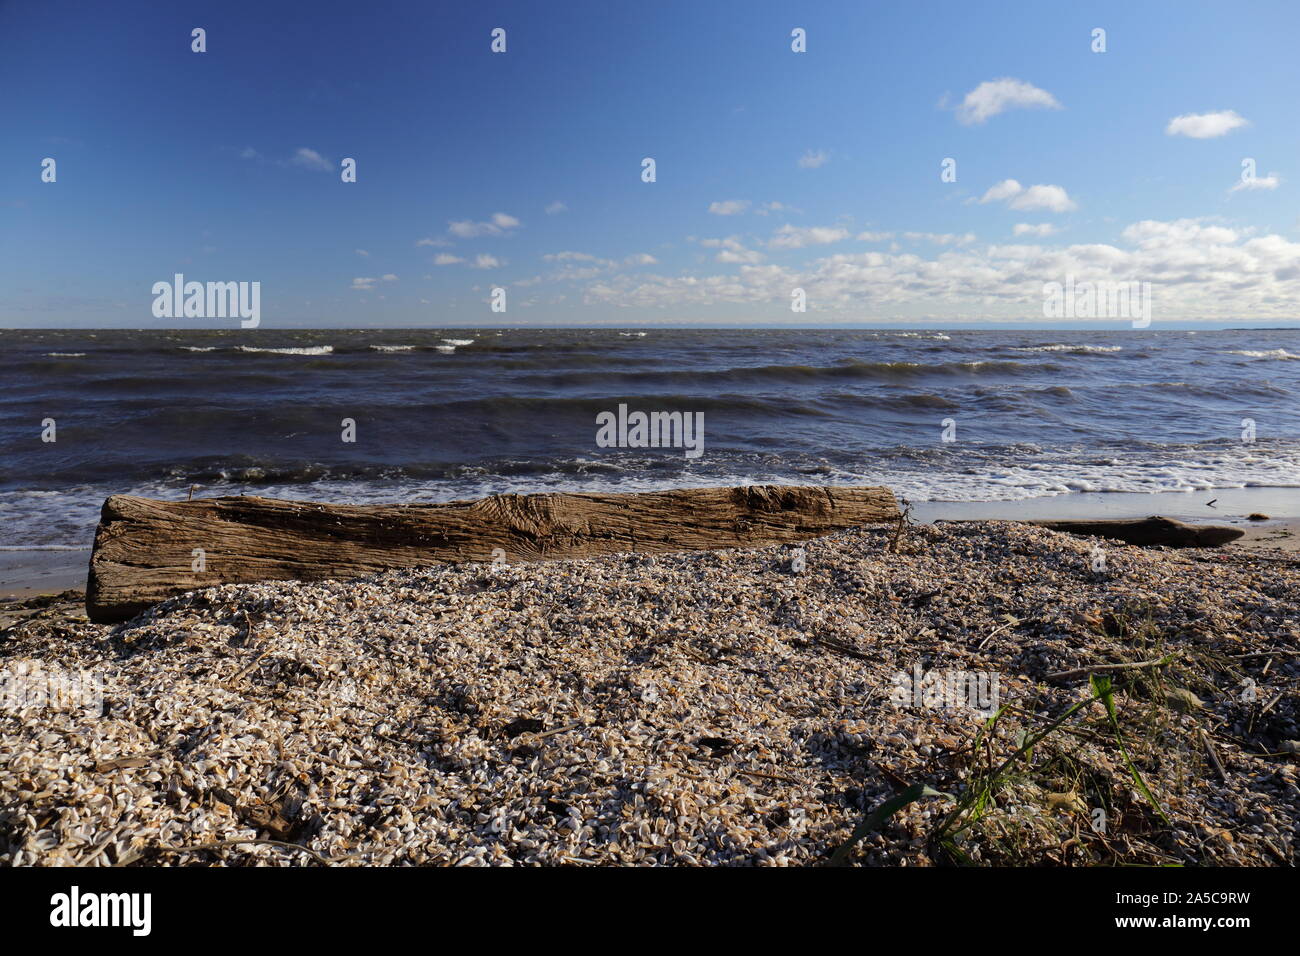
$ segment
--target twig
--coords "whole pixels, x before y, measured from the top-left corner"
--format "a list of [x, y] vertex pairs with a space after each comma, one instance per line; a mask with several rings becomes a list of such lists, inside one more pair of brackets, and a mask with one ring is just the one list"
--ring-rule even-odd
[[976, 651], [981, 650], [990, 639], [1000, 633], [1022, 622], [1018, 621], [1008, 622], [1000, 627], [996, 628], [984, 637], [975, 648]]
[[861, 652], [840, 643], [824, 638], [814, 638], [815, 643], [825, 646], [851, 657], [863, 660], [875, 660], [872, 656]]
[[255, 668], [266, 657], [270, 654], [273, 648], [269, 648], [264, 651], [251, 663], [226, 682], [226, 686], [230, 688]]
[[1044, 679], [1048, 681], [1065, 680], [1090, 675], [1095, 673], [1133, 669], [1139, 669], [1163, 665], [1172, 661], [1178, 655], [1167, 655], [1160, 658], [1141, 662], [1108, 664], [1095, 665], [1047, 675]]
[[746, 776], [800, 785], [804, 784], [805, 782], [792, 777], [781, 775], [741, 769], [737, 769], [736, 772]]
[[1221, 781], [1226, 784], [1228, 780], [1226, 772], [1222, 763], [1208, 736], [1204, 730], [1200, 730], [1199, 735], [1203, 744], [1205, 747], [1214, 768]]
[[890, 540], [886, 548], [887, 553], [896, 553], [900, 542], [901, 537], [905, 528], [910, 521], [910, 516], [912, 508], [910, 502], [904, 501], [904, 507], [900, 510], [896, 525]]
[[1260, 712], [1261, 716], [1273, 708], [1282, 698], [1285, 694], [1285, 690], [1277, 694], [1274, 698], [1264, 705]]

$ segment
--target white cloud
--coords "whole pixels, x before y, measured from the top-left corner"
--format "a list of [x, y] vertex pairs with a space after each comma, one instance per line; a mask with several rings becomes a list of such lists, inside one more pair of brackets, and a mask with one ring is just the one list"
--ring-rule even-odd
[[720, 250], [715, 257], [716, 261], [728, 264], [756, 264], [764, 260], [763, 254], [757, 251], [746, 248], [737, 237], [732, 236], [724, 239], [700, 239], [700, 245], [709, 248], [715, 248]]
[[482, 269], [488, 269], [500, 267], [503, 263], [494, 256], [487, 254], [479, 254], [475, 259], [472, 267]]
[[858, 234], [855, 238], [860, 241], [877, 242], [892, 239], [894, 234], [891, 232], [873, 232], [868, 231]]
[[289, 161], [291, 164], [317, 171], [331, 171], [334, 167], [328, 160], [315, 150], [304, 147], [298, 149]]
[[1129, 226], [1123, 232], [1123, 238], [1147, 250], [1154, 250], [1189, 247], [1199, 242], [1221, 246], [1234, 243], [1246, 234], [1227, 227], [1206, 225], [1199, 219], [1180, 219], [1172, 221], [1144, 220]]
[[458, 221], [449, 221], [449, 233], [459, 238], [465, 239], [486, 236], [500, 236], [520, 226], [520, 221], [516, 218], [507, 214], [497, 212], [491, 217], [490, 221], [482, 222], [475, 222], [470, 220]]
[[367, 250], [361, 249], [356, 249], [355, 252], [359, 257], [367, 258], [371, 255]]
[[1023, 188], [1017, 180], [1011, 179], [1006, 179], [989, 188], [979, 201], [981, 204], [991, 202], [1004, 200], [1019, 194]]
[[[542, 255], [544, 261], [562, 264], [562, 269], [545, 278], [550, 281], [562, 281], [585, 280], [617, 270], [622, 266], [641, 266], [658, 264], [658, 259], [647, 253], [638, 253], [627, 256], [621, 260], [602, 258], [589, 253], [574, 251], [555, 252]], [[529, 285], [544, 281], [540, 275], [532, 279], [518, 281], [516, 285]]]
[[1248, 125], [1248, 121], [1232, 110], [1198, 114], [1184, 114], [1171, 119], [1164, 130], [1167, 135], [1180, 135], [1200, 139], [1220, 137], [1237, 128]]
[[1269, 190], [1274, 190], [1280, 185], [1281, 181], [1277, 175], [1272, 173], [1264, 177], [1255, 176], [1248, 179], [1239, 179], [1229, 192], [1236, 192], [1242, 190], [1254, 190], [1258, 189]]
[[1020, 108], [1063, 109], [1062, 105], [1048, 92], [1024, 81], [1012, 78], [1001, 78], [982, 83], [966, 95], [957, 112], [958, 121], [966, 125], [981, 124], [1007, 110]]
[[385, 274], [381, 277], [382, 281], [397, 281], [399, 277], [395, 274], [389, 273]]
[[829, 159], [828, 155], [825, 151], [819, 150], [815, 151], [809, 149], [798, 161], [799, 168], [818, 168], [824, 165]]
[[1044, 209], [1058, 213], [1071, 211], [1077, 208], [1077, 204], [1069, 197], [1067, 192], [1062, 186], [1037, 184], [1026, 188], [1014, 179], [1008, 179], [995, 184], [977, 201], [982, 204], [1005, 200], [1009, 200], [1008, 204], [1010, 208], [1018, 210], [1031, 210]]
[[905, 232], [902, 237], [911, 241], [924, 241], [939, 245], [965, 245], [976, 241], [977, 237], [974, 233], [956, 234], [948, 233], [942, 234], [919, 232]]
[[415, 245], [418, 247], [432, 246], [433, 247], [447, 247], [453, 244], [447, 240], [442, 238], [429, 238], [425, 237], [416, 241]]
[[715, 258], [718, 262], [726, 264], [756, 264], [763, 261], [764, 256], [755, 250], [751, 250], [741, 247], [735, 249], [727, 248], [720, 251]]
[[1196, 219], [1136, 222], [1123, 230], [1119, 242], [1055, 246], [1032, 244], [949, 247], [929, 258], [911, 253], [864, 252], [830, 255], [793, 268], [777, 264], [739, 264], [734, 272], [706, 275], [622, 274], [596, 280], [583, 289], [583, 300], [589, 305], [681, 309], [722, 304], [766, 303], [787, 308], [792, 287], [806, 289], [811, 310], [861, 316], [865, 308], [876, 318], [911, 317], [919, 312], [953, 314], [972, 319], [1041, 319], [1044, 284], [1074, 276], [1076, 281], [1150, 282], [1154, 320], [1237, 319], [1241, 314], [1285, 318], [1300, 313], [1300, 244], [1277, 234], [1260, 236]]
[[448, 266], [463, 263], [465, 260], [461, 257], [446, 253], [440, 253], [435, 257], [433, 261], [436, 266]]
[[548, 215], [554, 215], [565, 212], [569, 209], [564, 202], [556, 200], [545, 207], [545, 213]]
[[774, 212], [779, 212], [790, 208], [778, 201], [771, 201], [760, 205], [754, 212], [758, 215], [764, 216]]
[[351, 288], [358, 291], [368, 291], [373, 289], [375, 284], [379, 280], [375, 278], [353, 278]]
[[846, 229], [837, 227], [797, 227], [787, 224], [778, 230], [767, 244], [770, 249], [795, 249], [813, 245], [820, 245], [833, 243], [849, 238], [849, 233]]
[[586, 253], [574, 251], [563, 251], [556, 253], [552, 253], [543, 255], [543, 260], [553, 262], [579, 261], [584, 262], [592, 262], [601, 261], [596, 256]]
[[1056, 185], [1033, 185], [1010, 201], [1010, 208], [1018, 210], [1027, 210], [1046, 209], [1058, 213], [1071, 211], [1077, 209], [1077, 204], [1071, 199], [1063, 187]]
[[247, 159], [260, 159], [260, 154], [257, 150], [250, 146], [244, 148], [240, 153], [240, 158]]
[[1055, 233], [1056, 227], [1050, 223], [1036, 224], [1016, 223], [1013, 228], [1013, 235], [1018, 236], [1029, 235], [1041, 237], [1046, 237]]
[[744, 212], [750, 205], [750, 200], [728, 200], [726, 201], [716, 201], [711, 203], [708, 208], [708, 212], [713, 214], [726, 216], [739, 214]]

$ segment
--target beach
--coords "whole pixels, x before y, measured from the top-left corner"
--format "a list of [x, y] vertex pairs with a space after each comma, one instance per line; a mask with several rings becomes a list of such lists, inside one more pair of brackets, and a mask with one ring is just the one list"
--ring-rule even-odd
[[[0, 663], [5, 675], [0, 861], [24, 865], [464, 864], [523, 865], [1292, 865], [1300, 798], [1296, 779], [1300, 515], [1297, 353], [1293, 333], [1094, 331], [336, 329], [232, 332], [4, 331], [4, 476], [0, 476]], [[454, 563], [350, 580], [227, 584], [177, 596], [121, 624], [90, 623], [83, 595], [96, 522], [110, 493], [168, 500], [249, 495], [342, 505], [438, 503], [509, 493], [654, 491], [771, 484], [889, 487], [906, 510], [903, 524], [855, 528], [792, 545], [499, 564]], [[1151, 517], [1238, 528], [1244, 536], [1218, 548], [1169, 550], [1059, 533], [1019, 522]], [[649, 412], [693, 421], [690, 446], [643, 447], [599, 426]], [[57, 441], [28, 427], [50, 415]], [[195, 380], [226, 385], [196, 398]]]
[[[227, 864], [668, 865], [1292, 865], [1300, 798], [1297, 782], [1300, 570], [1292, 553], [1257, 546], [1175, 550], [1127, 547], [1007, 522], [854, 529], [794, 546], [512, 565], [471, 564], [388, 573], [361, 581], [228, 585], [182, 595], [118, 626], [87, 623], [71, 595], [11, 619], [0, 645], [9, 674], [98, 675], [102, 711], [80, 699], [59, 710], [32, 704], [0, 714], [0, 746], [11, 756], [1, 771], [0, 859], [15, 865]], [[902, 796], [902, 809], [854, 833], [872, 811]]]

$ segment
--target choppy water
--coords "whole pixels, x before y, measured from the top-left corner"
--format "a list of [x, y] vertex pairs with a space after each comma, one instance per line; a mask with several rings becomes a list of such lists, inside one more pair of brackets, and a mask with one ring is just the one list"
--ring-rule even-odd
[[[913, 501], [1022, 499], [1084, 490], [1157, 491], [1197, 488], [1300, 485], [1300, 331], [1160, 331], [1124, 329], [1104, 332], [691, 330], [75, 331], [0, 331], [0, 547], [88, 545], [103, 497], [115, 491], [182, 498], [194, 483], [202, 495], [245, 493], [339, 501], [445, 500], [505, 491], [616, 490], [755, 482], [886, 484]], [[598, 448], [596, 416], [621, 404], [632, 410], [704, 412], [704, 453], [691, 460], [679, 449]], [[343, 418], [356, 420], [356, 443], [341, 441]], [[42, 420], [55, 419], [57, 442], [42, 442]], [[1257, 441], [1242, 442], [1243, 418], [1255, 420]], [[954, 421], [956, 442], [943, 442], [944, 419]]]

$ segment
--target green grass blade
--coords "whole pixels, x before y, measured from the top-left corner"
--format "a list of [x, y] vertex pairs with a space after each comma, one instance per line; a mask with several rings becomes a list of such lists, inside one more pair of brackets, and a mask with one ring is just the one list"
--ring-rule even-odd
[[870, 812], [856, 827], [848, 840], [835, 850], [829, 864], [836, 867], [842, 865], [854, 846], [867, 834], [883, 825], [891, 816], [911, 803], [925, 796], [950, 796], [922, 784], [913, 784], [900, 794], [882, 803]]

